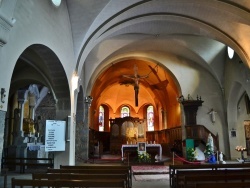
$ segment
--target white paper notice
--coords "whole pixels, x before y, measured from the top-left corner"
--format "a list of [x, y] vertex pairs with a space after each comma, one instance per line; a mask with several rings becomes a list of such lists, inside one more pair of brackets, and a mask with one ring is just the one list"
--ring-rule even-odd
[[45, 145], [45, 150], [46, 152], [53, 151], [65, 151], [65, 133], [66, 123], [65, 121], [51, 120], [46, 120], [46, 128]]

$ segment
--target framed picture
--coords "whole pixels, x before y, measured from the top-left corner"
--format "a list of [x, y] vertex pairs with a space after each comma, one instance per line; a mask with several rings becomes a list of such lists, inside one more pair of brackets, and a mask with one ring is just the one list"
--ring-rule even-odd
[[231, 137], [236, 137], [236, 130], [233, 129], [229, 132], [231, 132]]
[[138, 142], [138, 151], [141, 152], [146, 152], [146, 142]]

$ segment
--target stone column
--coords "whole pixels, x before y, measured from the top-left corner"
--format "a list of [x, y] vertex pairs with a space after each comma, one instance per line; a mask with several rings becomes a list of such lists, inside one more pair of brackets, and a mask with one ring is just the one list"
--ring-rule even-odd
[[17, 134], [14, 141], [14, 145], [16, 145], [16, 157], [27, 157], [27, 144], [24, 144], [24, 139], [25, 139], [23, 131], [23, 119], [24, 103], [26, 99], [26, 90], [19, 90], [18, 93], [18, 99], [20, 111], [20, 117], [19, 126], [16, 132]]
[[84, 114], [83, 131], [84, 134], [83, 135], [82, 141], [83, 141], [84, 150], [82, 158], [86, 161], [89, 159], [89, 109], [91, 105], [92, 100], [93, 100], [91, 96], [87, 96], [89, 97], [85, 97]]
[[18, 100], [20, 111], [20, 116], [19, 133], [23, 138], [23, 121], [24, 107], [24, 103], [26, 100], [26, 90], [19, 90], [18, 93]]
[[36, 96], [33, 95], [29, 95], [29, 118], [30, 118], [34, 120], [35, 112], [34, 113], [34, 108], [36, 104]]

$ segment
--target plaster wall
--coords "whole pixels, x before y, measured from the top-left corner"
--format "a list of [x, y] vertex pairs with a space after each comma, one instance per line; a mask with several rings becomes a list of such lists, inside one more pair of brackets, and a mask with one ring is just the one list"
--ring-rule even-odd
[[[71, 75], [74, 69], [75, 63], [75, 59], [73, 49], [72, 36], [70, 28], [69, 18], [67, 12], [67, 7], [65, 1], [62, 1], [61, 7], [56, 8], [52, 5], [50, 1], [34, 1], [28, 0], [24, 1], [17, 1], [13, 17], [17, 20], [14, 25], [9, 34], [9, 39], [5, 45], [0, 49], [0, 69], [3, 70], [0, 76], [0, 86], [6, 88], [7, 93], [6, 94], [8, 99], [8, 92], [10, 85], [10, 81], [12, 76], [12, 72], [17, 60], [23, 51], [29, 46], [33, 44], [42, 44], [53, 50], [60, 60], [64, 68], [69, 81], [69, 85], [71, 85]], [[6, 102], [2, 110], [6, 110]]]
[[[248, 80], [250, 77], [249, 72], [245, 64], [241, 62], [241, 60], [236, 53], [232, 59], [228, 59], [226, 63], [225, 80], [225, 105], [226, 103], [225, 109], [228, 114], [227, 118], [228, 128], [225, 132], [228, 136], [230, 145], [228, 145], [230, 152], [231, 158], [234, 159], [241, 157], [239, 153], [235, 151], [235, 146], [241, 146], [245, 147], [246, 143], [244, 125], [244, 120], [250, 120], [250, 115], [246, 111], [245, 101], [244, 97], [242, 97], [245, 92], [250, 96], [250, 89]], [[236, 130], [236, 137], [231, 137], [230, 132], [231, 128]]]
[[[57, 8], [52, 5], [51, 1], [41, 1], [25, 0], [23, 1], [17, 1], [14, 10], [13, 17], [16, 21], [8, 34], [8, 39], [6, 44], [0, 48], [0, 70], [2, 70], [0, 76], [0, 87], [6, 89], [6, 98], [8, 98], [11, 79], [13, 70], [18, 59], [22, 52], [28, 47], [33, 44], [43, 44], [53, 51], [59, 59], [65, 71], [68, 81], [68, 83], [71, 87], [71, 77], [75, 67], [76, 59], [74, 55], [71, 29], [66, 1], [62, 1], [61, 5]], [[59, 153], [55, 153], [55, 166], [59, 166], [58, 160], [62, 164], [68, 164], [69, 162], [70, 153], [75, 153], [68, 150], [75, 147], [69, 147], [70, 142], [66, 144], [66, 152], [64, 152], [62, 157]], [[56, 113], [57, 119], [63, 119], [69, 115], [67, 110], [63, 110]], [[7, 102], [2, 104], [2, 110], [7, 111]], [[4, 122], [4, 118], [1, 118], [1, 122]], [[71, 98], [72, 102], [75, 98]]]

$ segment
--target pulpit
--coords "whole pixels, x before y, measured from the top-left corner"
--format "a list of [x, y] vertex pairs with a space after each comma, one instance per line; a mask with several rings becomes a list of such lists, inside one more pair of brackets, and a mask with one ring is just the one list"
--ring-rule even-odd
[[196, 117], [199, 105], [200, 106], [202, 106], [202, 103], [205, 101], [200, 100], [196, 99], [198, 100], [185, 100], [181, 101], [182, 104], [184, 108], [185, 115], [186, 121], [186, 125], [195, 125], [197, 124], [196, 119]]

